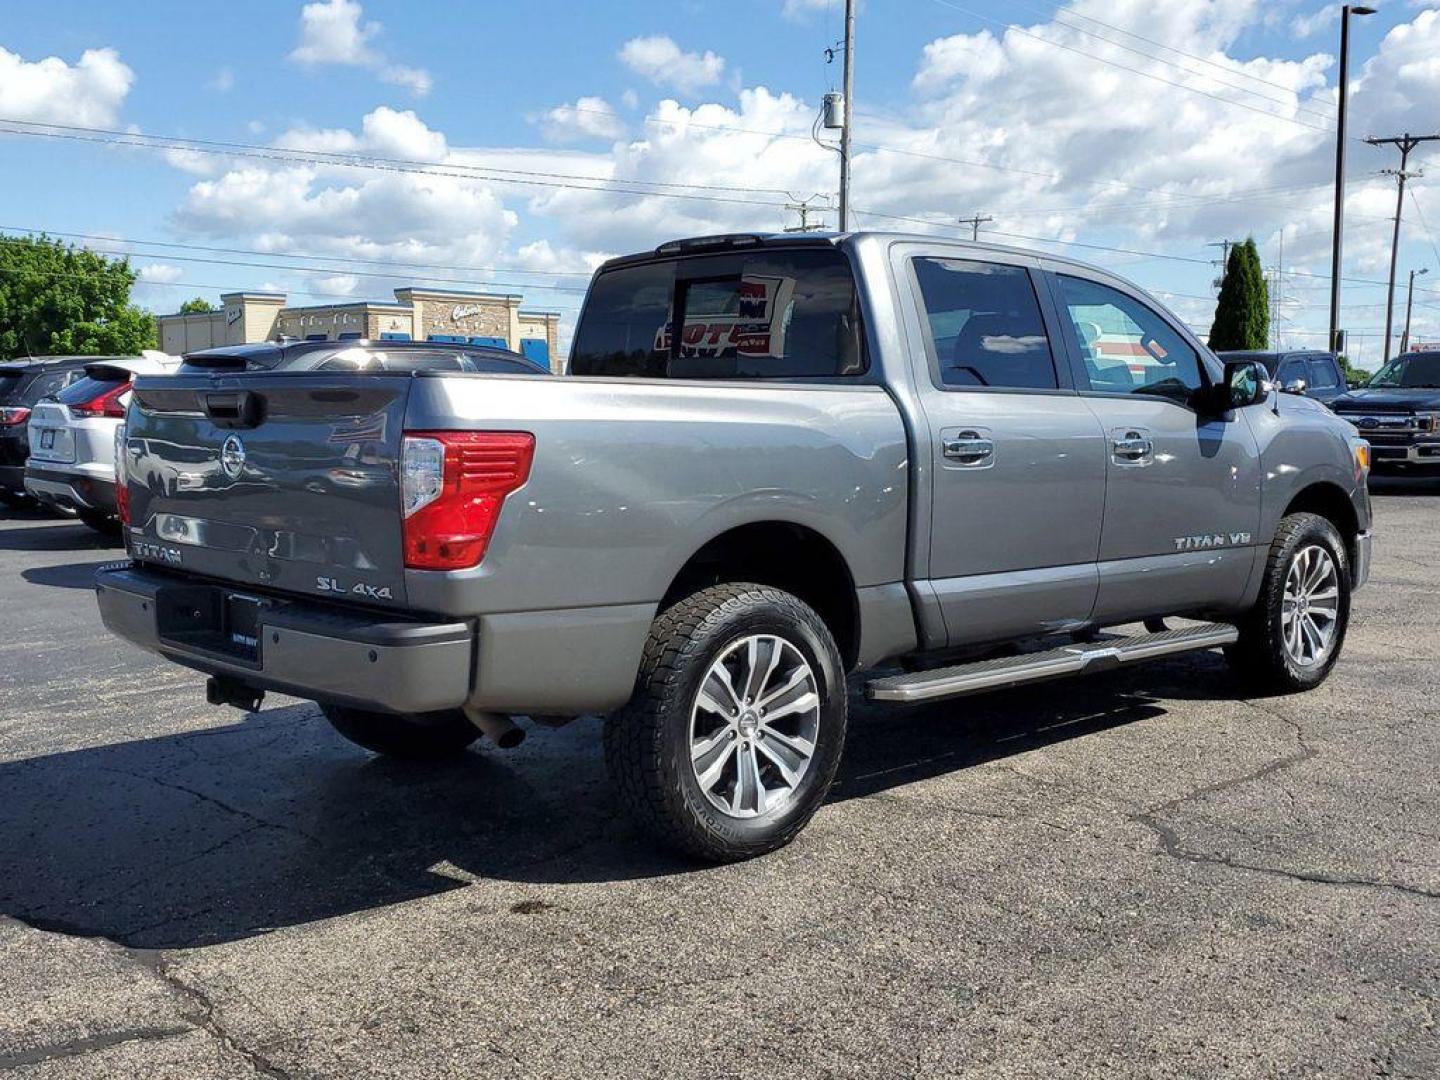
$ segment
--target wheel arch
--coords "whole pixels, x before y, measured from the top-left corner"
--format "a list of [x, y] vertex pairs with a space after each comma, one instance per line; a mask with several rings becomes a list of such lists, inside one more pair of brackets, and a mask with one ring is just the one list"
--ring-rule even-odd
[[1319, 480], [1311, 483], [1296, 493], [1287, 505], [1282, 515], [1282, 519], [1296, 513], [1306, 512], [1315, 514], [1331, 522], [1342, 537], [1350, 564], [1354, 565], [1356, 553], [1356, 543], [1360, 528], [1360, 521], [1351, 497], [1339, 484], [1325, 480]]
[[697, 590], [718, 584], [747, 581], [772, 586], [791, 593], [815, 609], [832, 633], [847, 671], [856, 665], [860, 644], [860, 606], [853, 573], [837, 545], [811, 526], [784, 520], [761, 520], [731, 527], [704, 542], [674, 574], [660, 604], [661, 611]]

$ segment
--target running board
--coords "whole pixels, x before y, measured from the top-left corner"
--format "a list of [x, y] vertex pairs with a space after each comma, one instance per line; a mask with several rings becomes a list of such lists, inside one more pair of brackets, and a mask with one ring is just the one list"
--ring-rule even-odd
[[1027, 684], [1077, 674], [1106, 670], [1118, 666], [1185, 652], [1213, 648], [1236, 642], [1239, 633], [1233, 625], [1213, 623], [1158, 632], [1067, 645], [1043, 651], [973, 662], [872, 680], [866, 686], [866, 696], [873, 701], [917, 703]]

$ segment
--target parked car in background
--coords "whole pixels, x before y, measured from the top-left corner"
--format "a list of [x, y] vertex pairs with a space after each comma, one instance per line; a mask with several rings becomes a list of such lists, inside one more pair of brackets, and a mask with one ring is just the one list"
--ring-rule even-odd
[[93, 359], [83, 367], [83, 376], [51, 398], [37, 402], [31, 409], [27, 431], [30, 453], [24, 472], [25, 492], [47, 506], [76, 513], [84, 523], [100, 532], [114, 532], [118, 526], [115, 460], [116, 432], [123, 423], [134, 378], [139, 374], [167, 374], [178, 369], [181, 359], [149, 350], [143, 356]]
[[395, 371], [432, 370], [478, 373], [550, 374], [549, 368], [513, 351], [497, 347], [443, 342], [376, 340], [315, 341], [287, 340], [220, 347], [186, 354], [180, 373], [231, 371]]
[[1375, 471], [1427, 471], [1440, 468], [1440, 351], [1411, 351], [1391, 360], [1364, 385], [1335, 399], [1332, 404], [1333, 411], [1357, 427], [1358, 433], [1371, 443]]
[[[597, 271], [580, 314], [567, 378], [469, 374], [458, 370], [208, 371], [137, 382], [123, 449], [129, 561], [96, 572], [97, 599], [107, 627], [135, 643], [210, 675], [208, 699], [253, 710], [267, 689], [313, 699], [344, 737], [377, 752], [420, 758], [459, 752], [483, 733], [503, 748], [523, 736], [510, 714], [561, 718], [608, 713], [604, 755], [625, 804], [662, 840], [707, 859], [742, 859], [786, 844], [827, 798], [846, 737], [847, 675], [898, 662], [909, 670], [861, 676], [872, 700], [917, 704], [1222, 645], [1241, 675], [1270, 692], [1305, 690], [1323, 682], [1341, 654], [1352, 591], [1366, 581], [1370, 556], [1367, 443], [1316, 401], [1274, 393], [1258, 363], [1219, 363], [1174, 314], [1121, 277], [1055, 256], [924, 235], [698, 237], [608, 262]], [[1108, 628], [1174, 615], [1203, 621], [1170, 629], [1107, 633]], [[1122, 383], [1108, 358], [1127, 357]]]
[[1263, 364], [1273, 381], [1285, 392], [1304, 395], [1327, 405], [1348, 390], [1343, 370], [1335, 354], [1312, 350], [1289, 351], [1225, 351], [1217, 354], [1223, 361], [1250, 360]]
[[83, 376], [83, 366], [97, 361], [96, 357], [57, 356], [21, 359], [0, 364], [0, 503], [18, 505], [28, 500], [24, 485], [25, 464], [29, 455], [28, 424], [34, 406], [43, 399], [55, 395]]

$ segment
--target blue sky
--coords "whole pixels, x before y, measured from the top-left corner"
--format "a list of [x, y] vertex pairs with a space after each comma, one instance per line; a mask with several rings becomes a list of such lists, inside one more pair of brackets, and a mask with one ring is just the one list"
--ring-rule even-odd
[[[0, 226], [115, 238], [107, 246], [135, 252], [149, 280], [136, 295], [158, 311], [222, 287], [284, 287], [305, 303], [324, 295], [385, 297], [394, 285], [420, 280], [524, 285], [529, 304], [573, 313], [585, 272], [602, 256], [709, 229], [781, 227], [789, 198], [833, 199], [835, 159], [808, 139], [816, 106], [840, 72], [821, 53], [841, 35], [839, 0], [472, 4], [267, 0], [242, 5], [58, 2], [10, 7], [0, 29], [0, 118], [27, 122], [28, 135], [0, 134]], [[860, 225], [956, 232], [955, 216], [992, 214], [991, 237], [1110, 265], [1158, 292], [1189, 321], [1209, 324], [1212, 240], [1253, 234], [1272, 266], [1285, 246], [1282, 317], [1289, 344], [1319, 344], [1324, 315], [1329, 196], [1336, 29], [1333, 6], [1248, 0], [1112, 0], [1055, 5], [1044, 0], [867, 0], [859, 16], [855, 188]], [[1353, 26], [1354, 136], [1440, 128], [1440, 13], [1428, 4], [1395, 3]], [[1345, 317], [1362, 352], [1377, 350], [1394, 182], [1377, 174], [1395, 155], [1352, 143]], [[1440, 201], [1417, 179], [1400, 267], [1430, 265], [1440, 290], [1440, 256], [1419, 220], [1440, 232]], [[245, 145], [246, 151], [178, 154], [151, 141], [177, 137]], [[43, 137], [41, 132], [103, 138], [99, 130], [136, 131], [139, 148]], [[1419, 293], [1419, 329], [1440, 337], [1440, 291]], [[300, 159], [337, 152], [366, 169]], [[409, 162], [403, 174], [376, 167], [376, 159]]]

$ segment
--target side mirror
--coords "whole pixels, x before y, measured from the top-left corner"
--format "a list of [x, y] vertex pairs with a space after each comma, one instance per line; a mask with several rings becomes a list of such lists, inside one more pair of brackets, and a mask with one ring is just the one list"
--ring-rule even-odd
[[1271, 388], [1268, 373], [1258, 362], [1249, 360], [1236, 360], [1224, 363], [1224, 376], [1221, 381], [1207, 388], [1205, 392], [1204, 411], [1220, 414], [1262, 402], [1266, 399]]
[[1285, 383], [1282, 388], [1283, 392], [1296, 395], [1304, 395], [1307, 388], [1307, 384], [1306, 380], [1300, 378], [1296, 378]]

